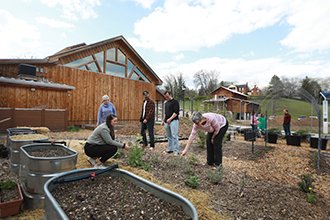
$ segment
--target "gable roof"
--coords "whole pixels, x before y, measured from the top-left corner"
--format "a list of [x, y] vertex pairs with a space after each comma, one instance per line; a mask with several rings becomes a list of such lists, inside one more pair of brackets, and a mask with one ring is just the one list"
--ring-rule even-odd
[[163, 82], [162, 81], [158, 76], [144, 60], [128, 42], [122, 35], [116, 37], [105, 40], [91, 44], [87, 45], [86, 43], [82, 43], [70, 46], [63, 49], [43, 59], [0, 59], [0, 64], [18, 64], [22, 63], [33, 64], [54, 64], [58, 63], [59, 59], [66, 56], [76, 53], [84, 51], [110, 43], [118, 41], [120, 41], [125, 44], [142, 63], [150, 72], [155, 78], [157, 82], [155, 83], [160, 86]]
[[246, 97], [248, 97], [248, 96], [242, 93], [235, 90], [232, 90], [227, 88], [223, 86], [221, 86], [210, 93], [212, 94], [210, 95], [215, 95], [219, 90], [223, 89], [239, 95]]
[[57, 62], [60, 58], [66, 56], [76, 53], [91, 49], [103, 45], [115, 42], [115, 41], [119, 41], [123, 42], [146, 67], [150, 72], [154, 75], [158, 82], [157, 83], [158, 85], [162, 84], [162, 81], [158, 76], [144, 60], [137, 52], [122, 35], [116, 37], [105, 40], [91, 44], [87, 45], [84, 43], [79, 44], [68, 47], [52, 55], [47, 57], [48, 60], [53, 62]]

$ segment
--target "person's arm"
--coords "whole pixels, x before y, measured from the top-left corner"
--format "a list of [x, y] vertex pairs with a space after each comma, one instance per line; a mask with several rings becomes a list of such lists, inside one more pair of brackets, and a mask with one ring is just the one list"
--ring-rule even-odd
[[102, 138], [106, 144], [113, 145], [120, 148], [124, 148], [126, 145], [126, 144], [118, 142], [112, 139], [112, 138], [108, 129], [103, 128], [101, 131], [101, 134], [100, 134]]
[[173, 104], [173, 114], [171, 116], [166, 122], [169, 123], [178, 115], [179, 115], [179, 102], [175, 100], [174, 100], [175, 102]]
[[111, 103], [113, 114], [117, 116], [117, 112], [114, 104], [112, 103]]
[[100, 123], [102, 111], [102, 106], [101, 104], [98, 111], [97, 120], [97, 127]]
[[197, 130], [198, 130], [197, 126], [194, 124], [190, 135], [187, 143], [184, 149], [181, 154], [183, 156], [185, 156], [187, 153], [197, 134]]
[[166, 122], [169, 124], [169, 123], [178, 115], [174, 112], [169, 119], [168, 118]]

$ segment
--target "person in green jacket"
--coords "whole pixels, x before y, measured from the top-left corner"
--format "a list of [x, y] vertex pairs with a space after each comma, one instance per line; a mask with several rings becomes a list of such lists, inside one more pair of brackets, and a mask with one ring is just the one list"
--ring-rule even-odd
[[258, 119], [258, 130], [262, 133], [260, 134], [265, 134], [266, 124], [266, 119], [264, 115], [264, 114], [261, 113], [260, 117]]

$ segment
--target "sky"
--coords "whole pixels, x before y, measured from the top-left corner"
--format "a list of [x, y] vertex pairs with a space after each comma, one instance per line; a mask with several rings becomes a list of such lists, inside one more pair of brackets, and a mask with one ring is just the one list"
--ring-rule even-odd
[[188, 88], [195, 88], [193, 81], [194, 74], [199, 71], [217, 72], [219, 81], [226, 81], [242, 84], [248, 83], [250, 87], [256, 86], [263, 88], [268, 85], [273, 75], [282, 77], [303, 79], [307, 77], [330, 81], [330, 0], [205, 0], [44, 0], [12, 0], [0, 2], [0, 59], [15, 58], [45, 58], [68, 46], [82, 43], [91, 44], [121, 35], [126, 39], [162, 80], [167, 76], [176, 76], [181, 73]]

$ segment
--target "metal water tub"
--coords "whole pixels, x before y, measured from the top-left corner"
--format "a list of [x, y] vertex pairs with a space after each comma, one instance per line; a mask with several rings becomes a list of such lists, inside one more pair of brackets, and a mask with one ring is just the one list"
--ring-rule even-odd
[[52, 191], [60, 184], [64, 182], [77, 181], [82, 179], [89, 178], [94, 171], [98, 175], [106, 175], [117, 176], [128, 179], [132, 183], [144, 189], [150, 193], [154, 195], [160, 199], [181, 207], [185, 213], [193, 220], [198, 220], [198, 216], [197, 212], [195, 208], [190, 201], [180, 195], [162, 187], [125, 170], [120, 169], [116, 169], [119, 165], [114, 165], [110, 167], [105, 169], [90, 168], [88, 169], [80, 169], [63, 173], [56, 176], [47, 181], [44, 186], [45, 196], [45, 218], [48, 220], [56, 219], [61, 220], [68, 220], [68, 217], [55, 199], [52, 195]]
[[[77, 152], [61, 144], [41, 143], [36, 144], [31, 144], [25, 145], [21, 147], [21, 165], [19, 175], [20, 180], [27, 192], [35, 194], [44, 194], [43, 186], [47, 180], [53, 177], [57, 174], [63, 172], [75, 169], [77, 161]], [[52, 149], [59, 149], [64, 151], [67, 155], [55, 157], [36, 157], [29, 154], [34, 151], [46, 150], [50, 150]]]
[[[21, 151], [20, 147], [28, 144], [32, 144], [36, 141], [47, 141], [48, 139], [47, 137], [38, 139], [30, 140], [14, 140], [14, 135], [32, 134], [36, 134], [34, 133], [15, 133], [14, 131], [10, 133], [11, 134], [10, 136], [8, 132], [7, 141], [7, 147], [8, 147], [10, 151], [10, 155], [9, 157], [11, 165], [11, 170], [18, 174], [21, 161], [20, 157], [21, 155]], [[23, 132], [27, 132], [29, 131], [25, 131]]]

